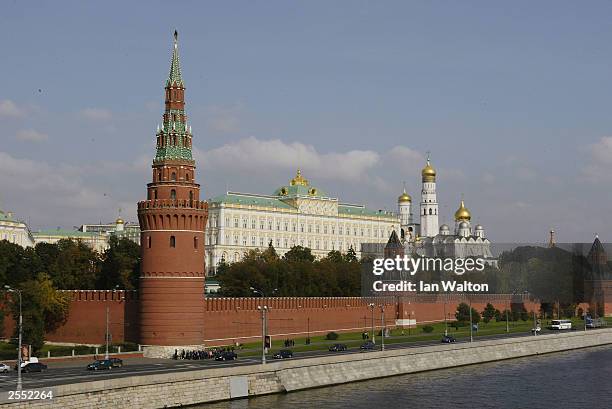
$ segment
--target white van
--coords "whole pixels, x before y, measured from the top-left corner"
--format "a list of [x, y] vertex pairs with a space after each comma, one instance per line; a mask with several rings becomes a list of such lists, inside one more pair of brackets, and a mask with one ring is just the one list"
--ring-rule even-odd
[[567, 330], [572, 329], [572, 324], [571, 320], [561, 319], [563, 320], [552, 320], [551, 323], [550, 329], [555, 330]]

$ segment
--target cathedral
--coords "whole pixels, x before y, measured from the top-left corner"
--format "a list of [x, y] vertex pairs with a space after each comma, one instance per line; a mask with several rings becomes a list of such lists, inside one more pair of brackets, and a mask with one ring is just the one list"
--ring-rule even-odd
[[487, 264], [497, 266], [497, 261], [493, 256], [490, 249], [491, 242], [486, 238], [483, 226], [479, 224], [473, 227], [471, 223], [472, 216], [462, 199], [454, 217], [455, 223], [453, 231], [447, 224], [439, 225], [439, 207], [436, 191], [436, 171], [431, 164], [429, 157], [421, 173], [422, 179], [421, 201], [420, 201], [418, 218], [413, 214], [412, 199], [405, 189], [398, 199], [398, 211], [400, 222], [400, 240], [404, 248], [404, 253], [428, 257], [458, 258], [475, 257], [484, 258]]

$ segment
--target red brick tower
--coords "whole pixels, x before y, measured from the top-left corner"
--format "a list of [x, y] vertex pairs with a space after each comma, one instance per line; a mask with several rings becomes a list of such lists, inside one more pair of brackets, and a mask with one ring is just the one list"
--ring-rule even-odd
[[157, 143], [156, 154], [152, 167], [152, 182], [147, 185], [147, 200], [138, 203], [138, 215], [141, 231], [142, 260], [140, 282], [140, 343], [147, 345], [192, 345], [201, 344], [203, 339], [205, 264], [204, 251], [204, 232], [208, 214], [207, 203], [199, 200], [200, 186], [195, 181], [195, 162], [192, 157], [192, 135], [184, 109], [184, 85], [181, 75], [176, 30], [169, 77], [165, 87], [165, 109], [162, 126], [156, 133]]

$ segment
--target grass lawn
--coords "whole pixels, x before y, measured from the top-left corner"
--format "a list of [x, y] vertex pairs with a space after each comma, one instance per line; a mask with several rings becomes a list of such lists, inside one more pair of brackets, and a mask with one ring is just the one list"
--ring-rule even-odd
[[[389, 337], [385, 337], [385, 344], [440, 340], [445, 332], [445, 322], [433, 324], [422, 325], [409, 329], [391, 329]], [[328, 349], [330, 345], [337, 343], [345, 344], [350, 348], [358, 348], [363, 342], [361, 331], [352, 333], [338, 333], [338, 340], [327, 340], [325, 335], [311, 336], [311, 343], [307, 346], [305, 337], [293, 338], [295, 346], [288, 348], [295, 352], [312, 351], [323, 351]], [[480, 336], [506, 333], [506, 321], [497, 322], [493, 321], [486, 324], [480, 321], [478, 331], [472, 332], [475, 339]], [[515, 322], [509, 321], [509, 333], [530, 333], [533, 326], [533, 320], [524, 321], [520, 320]], [[237, 352], [242, 356], [259, 356], [261, 352], [261, 341], [242, 345]], [[470, 334], [469, 325], [455, 329], [449, 322], [448, 334], [459, 340], [469, 338]], [[272, 351], [284, 349], [284, 339], [276, 339], [272, 338]], [[580, 329], [584, 328], [584, 321], [578, 318], [572, 319], [574, 329]], [[434, 327], [432, 332], [426, 332], [422, 329], [426, 326]], [[380, 330], [376, 330], [376, 343], [380, 340]], [[608, 325], [612, 325], [612, 318], [607, 318]], [[546, 326], [549, 321], [544, 321], [542, 325]], [[371, 329], [368, 333], [371, 337]]]
[[[74, 350], [76, 355], [84, 355], [95, 354], [95, 347], [85, 346], [87, 345], [66, 346], [45, 344], [35, 355], [41, 358], [46, 358], [50, 350], [51, 357], [68, 356], [72, 356], [72, 350]], [[0, 342], [0, 359], [5, 360], [12, 360], [16, 359], [17, 353], [16, 345], [6, 342]], [[122, 343], [124, 344], [111, 345], [108, 352], [115, 353], [118, 351], [118, 346], [121, 346], [121, 352], [136, 351], [138, 348], [137, 344], [129, 343]], [[99, 349], [99, 353], [104, 353], [106, 347], [102, 346]]]

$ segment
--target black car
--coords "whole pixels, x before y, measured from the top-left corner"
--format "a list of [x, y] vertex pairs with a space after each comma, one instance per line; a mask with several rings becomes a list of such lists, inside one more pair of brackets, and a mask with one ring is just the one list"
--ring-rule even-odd
[[360, 346], [360, 349], [363, 350], [372, 350], [375, 348], [375, 344], [373, 341], [369, 340], [368, 340]]
[[111, 360], [109, 359], [107, 360], [97, 360], [92, 363], [87, 365], [87, 369], [90, 370], [100, 370], [104, 369], [108, 370], [112, 369], [113, 365]]
[[111, 358], [108, 360], [110, 360], [112, 367], [119, 367], [119, 368], [123, 366], [123, 362], [121, 359], [117, 358]]
[[47, 369], [47, 365], [37, 362], [35, 363], [29, 363], [22, 367], [22, 372], [27, 372], [25, 373], [34, 372], [42, 372], [46, 370]]
[[273, 357], [275, 359], [281, 359], [292, 358], [293, 356], [293, 354], [291, 350], [280, 350], [280, 351], [274, 354]]
[[334, 352], [346, 351], [347, 349], [347, 345], [343, 344], [334, 344], [329, 347], [329, 351]]
[[456, 341], [457, 340], [453, 337], [449, 335], [444, 335], [441, 341], [443, 343], [455, 343]]
[[220, 353], [215, 356], [215, 360], [218, 361], [236, 360], [237, 359], [237, 355], [235, 352], [231, 351], [225, 351]]

